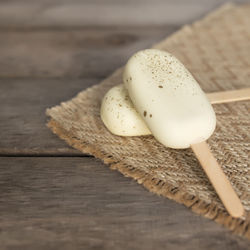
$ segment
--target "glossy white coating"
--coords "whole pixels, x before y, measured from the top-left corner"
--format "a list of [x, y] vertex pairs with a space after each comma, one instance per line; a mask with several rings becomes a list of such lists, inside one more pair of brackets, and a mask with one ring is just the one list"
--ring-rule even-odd
[[206, 96], [196, 81], [191, 74], [179, 60], [167, 52], [154, 49], [149, 49], [138, 52], [130, 58], [125, 67], [123, 78], [126, 88], [128, 89], [129, 95], [136, 109], [147, 125], [147, 126], [158, 141], [168, 147], [175, 148], [188, 148], [192, 144], [207, 140], [212, 134], [216, 125], [216, 119], [214, 111]]
[[134, 108], [134, 107], [128, 95], [128, 93], [123, 84], [111, 88], [108, 92], [107, 92], [102, 101], [101, 110], [101, 118], [108, 130], [114, 134], [122, 136], [133, 136], [146, 135], [151, 134], [147, 127], [145, 123]]

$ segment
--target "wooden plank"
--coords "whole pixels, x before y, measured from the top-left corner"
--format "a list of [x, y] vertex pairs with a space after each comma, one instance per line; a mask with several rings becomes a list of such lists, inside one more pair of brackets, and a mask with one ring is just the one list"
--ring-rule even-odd
[[125, 63], [129, 56], [139, 49], [146, 48], [159, 41], [177, 29], [177, 26], [166, 26], [164, 27], [157, 27], [131, 28], [127, 27], [121, 28], [91, 28], [45, 29], [14, 29], [0, 30], [0, 77], [96, 77], [104, 77], [111, 73], [118, 67]]
[[15, 31], [0, 31], [0, 101], [0, 129], [1, 133], [0, 150], [0, 155], [65, 155], [79, 155], [78, 151], [72, 149], [50, 132], [45, 126], [46, 118], [44, 113], [46, 108], [51, 107], [69, 99], [85, 88], [97, 83], [120, 66], [124, 64], [129, 56], [136, 51], [149, 46], [174, 30], [174, 27], [149, 29], [127, 28], [117, 30], [109, 29], [84, 29], [70, 30], [46, 29]]
[[99, 161], [92, 158], [85, 158], [81, 157], [69, 158], [46, 157], [12, 158], [5, 157], [0, 159], [0, 220], [1, 224], [0, 237], [1, 249], [89, 249], [105, 249], [109, 250], [116, 249], [184, 249], [188, 250], [205, 249], [224, 250], [237, 249], [249, 249], [249, 242], [232, 234], [214, 222], [194, 214], [188, 209], [183, 206], [162, 197], [157, 196], [149, 192], [129, 178], [125, 178], [115, 171], [111, 171]]
[[[24, 0], [13, 0], [11, 1], [1, 1], [0, 6], [0, 26], [10, 27], [31, 26], [59, 26], [63, 27], [68, 26], [87, 26], [91, 25], [106, 26], [114, 25], [118, 26], [129, 25], [148, 25], [185, 24], [190, 22], [196, 20], [208, 12], [229, 1], [227, 0], [187, 0], [153, 0], [125, 0], [112, 0], [100, 1], [96, 0], [92, 1], [68, 0], [44, 0], [40, 1]], [[231, 0], [231, 2], [239, 3], [244, 2], [249, 2], [249, 0]]]
[[46, 108], [51, 107], [71, 98], [84, 88], [98, 83], [99, 79], [86, 79], [0, 79], [0, 129], [1, 133], [0, 148], [0, 155], [79, 155], [81, 153], [73, 149], [51, 132], [46, 126], [46, 119], [45, 112]]

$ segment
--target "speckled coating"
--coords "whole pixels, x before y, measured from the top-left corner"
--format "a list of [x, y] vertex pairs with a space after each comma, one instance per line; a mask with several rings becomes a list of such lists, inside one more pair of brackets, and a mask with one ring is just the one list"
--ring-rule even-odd
[[127, 91], [122, 84], [119, 85], [112, 88], [107, 92], [103, 98], [100, 112], [101, 118], [105, 125], [109, 130], [111, 132], [116, 135], [125, 136], [134, 136], [147, 135], [151, 133], [144, 122], [135, 109], [128, 95]]
[[216, 125], [216, 119], [214, 111], [209, 101], [197, 82], [185, 67], [178, 59], [168, 52], [156, 49], [147, 49], [136, 53], [130, 58], [125, 67], [123, 76], [123, 80], [128, 91], [131, 99], [135, 107], [157, 140], [168, 147], [175, 148], [188, 148], [192, 144], [198, 143], [207, 140], [212, 134]]
[[[246, 101], [214, 105], [217, 119], [216, 129], [208, 141], [213, 153], [239, 196], [247, 213], [241, 218], [233, 218], [228, 214], [195, 157], [190, 148], [181, 150], [177, 150], [166, 147], [160, 143], [151, 135], [145, 136], [127, 137], [117, 136], [109, 132], [100, 118], [100, 109], [102, 98], [109, 89], [121, 83], [123, 69], [119, 69], [99, 84], [81, 92], [74, 98], [47, 110], [47, 114], [51, 119], [48, 124], [52, 131], [69, 144], [82, 152], [90, 154], [98, 158], [127, 177], [131, 177], [150, 191], [167, 198], [172, 199], [190, 208], [194, 212], [216, 221], [231, 230], [250, 239], [250, 197], [249, 136], [250, 118], [249, 114], [250, 102]], [[183, 62], [197, 80], [205, 92], [224, 91], [249, 87], [250, 66], [250, 45], [249, 41], [250, 33], [250, 5], [237, 6], [231, 5], [226, 5], [203, 19], [184, 27], [176, 33], [157, 44], [153, 47], [174, 53], [177, 58]]]

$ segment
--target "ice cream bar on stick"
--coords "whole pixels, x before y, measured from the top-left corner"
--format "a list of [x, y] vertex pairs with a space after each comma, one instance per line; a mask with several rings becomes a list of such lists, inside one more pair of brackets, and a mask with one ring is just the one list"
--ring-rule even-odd
[[[113, 87], [107, 92], [102, 101], [101, 110], [101, 117], [105, 125], [109, 131], [116, 135], [123, 136], [139, 136], [152, 134], [139, 114], [134, 107], [133, 103], [131, 101], [127, 90], [123, 84], [118, 85]], [[243, 89], [226, 91], [216, 92], [206, 94], [211, 104], [216, 104], [233, 102], [237, 101], [250, 100], [250, 88], [245, 88]]]
[[243, 215], [244, 209], [238, 197], [227, 178], [224, 174], [216, 160], [211, 153], [206, 141], [212, 134], [216, 126], [216, 119], [214, 111], [207, 97], [191, 74], [177, 58], [167, 52], [154, 49], [147, 49], [149, 50], [140, 51], [131, 57], [125, 67], [124, 71], [123, 80], [127, 89], [132, 102], [140, 115], [155, 138], [161, 143], [167, 147], [181, 149], [191, 147], [193, 150], [229, 214], [234, 217], [239, 217]]

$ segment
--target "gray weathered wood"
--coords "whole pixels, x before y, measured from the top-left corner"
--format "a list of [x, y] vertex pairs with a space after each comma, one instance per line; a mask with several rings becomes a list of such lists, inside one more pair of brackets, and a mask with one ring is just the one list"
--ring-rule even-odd
[[159, 41], [177, 29], [177, 26], [166, 26], [164, 27], [158, 27], [130, 28], [126, 27], [117, 29], [111, 28], [81, 28], [55, 29], [51, 28], [45, 29], [14, 29], [0, 30], [0, 77], [96, 77], [105, 77], [112, 72], [118, 67], [125, 63], [128, 58], [137, 50], [149, 47], [154, 43]]
[[142, 29], [134, 28], [130, 29], [126, 28], [117, 30], [108, 29], [52, 30], [46, 30], [0, 31], [0, 107], [0, 129], [1, 133], [0, 150], [0, 155], [25, 155], [38, 154], [49, 155], [56, 154], [79, 155], [78, 151], [72, 149], [65, 143], [52, 134], [46, 126], [45, 108], [51, 107], [69, 99], [85, 88], [97, 83], [120, 66], [124, 64], [129, 56], [137, 50], [147, 47], [174, 31], [175, 27], [165, 27]]
[[7, 79], [0, 79], [0, 132], [1, 130], [0, 151], [0, 155], [79, 155], [81, 153], [73, 149], [51, 132], [46, 126], [47, 117], [45, 115], [46, 108], [51, 107], [71, 98], [84, 88], [98, 83], [99, 79], [30, 79]]
[[88, 158], [58, 158], [34, 157], [10, 158], [0, 158], [0, 219], [1, 223], [0, 238], [1, 249], [92, 249], [105, 249], [109, 250], [116, 249], [142, 249], [146, 250], [153, 249], [187, 249], [193, 250], [208, 249], [229, 250], [250, 249], [248, 241], [232, 234], [227, 230], [215, 223], [202, 217], [196, 215], [183, 206], [171, 201], [148, 192], [134, 181], [129, 178], [125, 178], [115, 171], [111, 171], [99, 161]]
[[[112, 0], [104, 1], [96, 0], [92, 1], [88, 0], [83, 1], [79, 0], [44, 0], [40, 1], [28, 0], [14, 0], [10, 1], [0, 1], [0, 26], [14, 27], [27, 26], [88, 26], [93, 25], [104, 26], [143, 25], [152, 25], [181, 24], [188, 23], [199, 18], [208, 12], [229, 1], [227, 0], [177, 0], [153, 0]], [[248, 2], [250, 0], [230, 0], [237, 3]]]
[[[98, 82], [124, 63], [130, 55], [137, 50], [145, 48], [167, 36], [181, 25], [195, 20], [227, 0], [166, 0], [108, 0], [104, 1], [94, 0], [1, 0], [0, 5], [0, 146], [0, 155], [33, 157], [0, 157], [0, 249], [101, 249], [106, 250], [119, 249], [217, 249], [228, 250], [249, 249], [249, 242], [232, 234], [227, 230], [211, 221], [194, 214], [183, 206], [150, 193], [130, 179], [122, 177], [118, 172], [111, 171], [99, 161], [89, 157], [77, 157], [82, 155], [52, 134], [46, 127], [45, 109], [71, 98], [79, 91]], [[249, 0], [236, 0], [233, 2], [250, 2]], [[55, 156], [53, 157], [34, 157], [36, 156]]]

